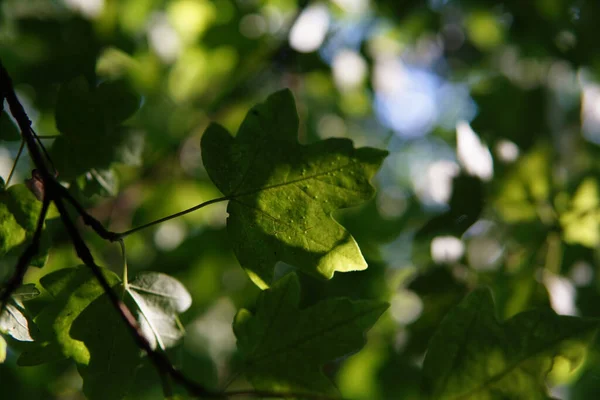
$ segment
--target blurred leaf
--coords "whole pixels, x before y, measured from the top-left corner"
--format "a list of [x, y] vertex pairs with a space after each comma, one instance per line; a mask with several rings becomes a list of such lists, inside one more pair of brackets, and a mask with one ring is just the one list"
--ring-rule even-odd
[[463, 174], [453, 178], [452, 189], [452, 194], [449, 203], [450, 209], [442, 214], [435, 217], [426, 224], [417, 232], [416, 237], [418, 239], [440, 235], [451, 235], [459, 237], [467, 231], [479, 218], [483, 210], [484, 206], [485, 195], [483, 183], [479, 178]]
[[550, 153], [548, 148], [541, 146], [534, 149], [521, 159], [501, 184], [495, 205], [501, 215], [507, 222], [511, 223], [535, 220], [544, 206], [549, 204], [550, 188]]
[[496, 320], [493, 299], [489, 290], [484, 288], [474, 291], [445, 317], [432, 339], [424, 362], [422, 388], [429, 399], [456, 399], [460, 398], [479, 399], [549, 399], [545, 381], [548, 374], [558, 360], [568, 363], [570, 372], [582, 364], [589, 346], [598, 329], [598, 321], [573, 317], [559, 316], [549, 309], [536, 310], [523, 312], [501, 324]]
[[343, 139], [330, 139], [307, 146], [297, 144], [298, 119], [291, 91], [284, 90], [271, 95], [266, 102], [254, 107], [248, 114], [235, 139], [222, 127], [216, 124], [210, 125], [202, 139], [202, 157], [211, 179], [229, 200], [228, 232], [238, 259], [253, 281], [262, 288], [268, 287], [273, 279], [273, 267], [277, 261], [287, 262], [314, 276], [330, 279], [336, 271], [364, 270], [367, 265], [356, 243], [349, 233], [331, 218], [331, 213], [337, 209], [361, 204], [372, 197], [374, 190], [369, 182], [388, 152], [369, 148], [354, 149], [351, 141]]
[[134, 301], [140, 313], [138, 319], [142, 329], [153, 348], [165, 349], [173, 346], [184, 334], [184, 330], [176, 315], [185, 311], [190, 307], [192, 299], [190, 295], [181, 283], [168, 275], [154, 272], [142, 272], [128, 286], [128, 292]]
[[118, 195], [118, 179], [113, 169], [98, 169], [92, 168], [85, 174], [80, 176], [77, 180], [77, 185], [71, 188], [75, 190], [79, 190], [84, 196], [89, 197], [96, 195], [106, 197]]
[[21, 139], [19, 130], [18, 128], [11, 119], [6, 112], [0, 112], [0, 141], [4, 140], [5, 141], [17, 141]]
[[112, 163], [117, 162], [134, 165], [139, 163], [144, 140], [139, 133], [120, 126], [123, 122], [136, 112], [140, 104], [140, 97], [130, 89], [124, 81], [105, 81], [96, 88], [90, 88], [85, 79], [80, 77], [63, 85], [60, 90], [56, 106], [56, 127], [63, 134], [54, 141], [52, 149], [52, 157], [60, 174], [63, 179], [70, 180], [94, 168], [101, 170], [109, 168]]
[[407, 326], [408, 336], [408, 341], [406, 345], [405, 353], [413, 355], [418, 355], [423, 354], [426, 350], [431, 337], [440, 324], [445, 315], [457, 304], [458, 304], [467, 292], [467, 287], [465, 283], [457, 280], [448, 268], [440, 267], [429, 267], [417, 276], [407, 287], [407, 289], [417, 294], [420, 298], [423, 304], [423, 309], [419, 318], [414, 322]]
[[387, 308], [389, 304], [376, 301], [351, 301], [344, 298], [328, 299], [303, 310], [297, 309], [300, 293], [300, 287], [297, 276], [293, 272], [275, 283], [271, 289], [266, 290], [260, 294], [255, 314], [242, 308], [237, 314], [234, 321], [234, 331], [238, 340], [238, 347], [244, 357], [244, 373], [256, 389], [273, 389], [311, 393], [335, 393], [336, 389], [332, 383], [321, 371], [322, 366], [327, 362], [359, 350], [364, 345], [364, 334]]
[[560, 221], [563, 231], [563, 238], [567, 243], [576, 244], [580, 244], [592, 248], [597, 247], [600, 243], [600, 204], [598, 182], [595, 178], [586, 178], [579, 186], [572, 199], [569, 209], [560, 216]]

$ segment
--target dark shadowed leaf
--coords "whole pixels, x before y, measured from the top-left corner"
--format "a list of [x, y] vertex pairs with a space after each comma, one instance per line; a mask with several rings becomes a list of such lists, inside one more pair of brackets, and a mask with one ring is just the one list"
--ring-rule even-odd
[[549, 399], [545, 379], [558, 359], [567, 364], [571, 371], [583, 363], [588, 348], [598, 329], [598, 321], [557, 315], [550, 309], [528, 311], [520, 313], [501, 324], [497, 321], [491, 292], [487, 289], [477, 289], [445, 317], [432, 339], [424, 362], [422, 387], [426, 398], [439, 400], [448, 399]]
[[272, 288], [260, 293], [255, 314], [242, 308], [236, 316], [234, 323], [234, 331], [238, 340], [238, 347], [244, 357], [244, 372], [253, 385], [258, 389], [275, 389], [283, 391], [322, 393], [337, 393], [334, 386], [321, 370], [325, 363], [357, 351], [365, 344], [365, 333], [388, 307], [387, 303], [376, 301], [353, 301], [343, 298], [325, 300], [305, 309], [298, 309], [300, 287], [297, 276], [292, 273], [275, 283]]
[[0, 114], [0, 141], [4, 140], [5, 141], [16, 141], [20, 140], [20, 135], [19, 130], [13, 121], [5, 111]]
[[374, 190], [369, 182], [380, 166], [388, 152], [371, 148], [355, 149], [351, 141], [346, 139], [330, 139], [304, 146], [297, 143], [298, 119], [292, 94], [288, 89], [271, 95], [265, 102], [254, 107], [248, 114], [234, 139], [223, 127], [215, 124], [209, 126], [202, 139], [202, 157], [210, 178], [229, 199], [227, 226], [234, 250], [241, 264], [256, 284], [263, 288], [268, 287], [272, 280], [274, 266], [277, 261], [287, 262], [312, 275], [329, 279], [337, 271], [365, 270], [367, 265], [353, 237], [330, 216], [337, 209], [363, 204], [373, 196]]
[[131, 334], [121, 318], [116, 312], [107, 295], [102, 295], [91, 303], [78, 317], [74, 322], [71, 331], [73, 338], [83, 342], [89, 352], [89, 362], [84, 366], [79, 366], [80, 372], [83, 379], [83, 390], [89, 400], [121, 399], [126, 395], [133, 381], [137, 368], [141, 362], [141, 351], [134, 341]]

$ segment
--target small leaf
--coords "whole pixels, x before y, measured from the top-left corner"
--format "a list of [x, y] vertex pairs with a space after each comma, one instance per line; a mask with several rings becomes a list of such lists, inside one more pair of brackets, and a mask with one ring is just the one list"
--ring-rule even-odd
[[257, 309], [255, 315], [244, 309], [240, 310], [235, 318], [233, 327], [238, 341], [238, 347], [244, 357], [244, 370], [248, 379], [257, 389], [289, 391], [312, 393], [335, 393], [336, 389], [332, 383], [321, 371], [322, 366], [327, 362], [357, 351], [365, 344], [364, 334], [377, 320], [389, 305], [378, 301], [352, 301], [345, 298], [329, 299], [302, 310], [298, 309], [300, 288], [297, 276], [293, 273], [284, 277], [269, 289], [260, 294], [257, 304]]
[[600, 191], [598, 181], [593, 178], [586, 178], [578, 187], [571, 201], [570, 207], [560, 217], [560, 223], [563, 229], [563, 237], [565, 242], [579, 244], [592, 248], [596, 248], [600, 243]]
[[191, 304], [191, 296], [180, 282], [164, 273], [146, 272], [138, 275], [128, 286], [128, 291], [135, 303], [139, 312], [138, 319], [145, 335], [154, 349], [157, 346], [163, 350], [172, 346], [183, 336], [184, 331], [176, 315], [187, 310]]
[[271, 95], [265, 102], [254, 107], [248, 114], [234, 139], [222, 126], [213, 124], [208, 127], [202, 139], [202, 157], [210, 178], [229, 199], [227, 227], [236, 256], [253, 281], [263, 289], [272, 282], [276, 261], [283, 261], [298, 267], [303, 271], [322, 278], [330, 279], [336, 271], [344, 272], [367, 269], [367, 265], [354, 238], [330, 216], [337, 209], [363, 204], [373, 196], [374, 190], [369, 182], [381, 164], [388, 152], [371, 148], [355, 149], [351, 141], [346, 139], [329, 139], [303, 147], [297, 142], [298, 118], [292, 94], [288, 89]]
[[21, 302], [13, 297], [7, 304], [4, 311], [0, 315], [0, 332], [7, 333], [15, 339], [21, 341], [33, 341], [32, 333], [36, 330], [35, 325], [25, 310]]
[[141, 362], [141, 352], [124, 322], [115, 311], [107, 295], [104, 294], [92, 302], [77, 318], [74, 322], [71, 331], [73, 338], [84, 343], [90, 355], [88, 365], [78, 367], [83, 380], [83, 391], [89, 400], [102, 400], [106, 399], [117, 400], [124, 398], [132, 383], [138, 366]]
[[477, 289], [445, 317], [431, 340], [424, 363], [422, 387], [426, 398], [439, 400], [450, 399], [549, 399], [545, 379], [557, 359], [567, 363], [572, 371], [581, 364], [598, 329], [598, 321], [566, 316], [559, 316], [549, 309], [528, 311], [520, 313], [501, 324], [496, 320], [491, 292], [487, 289]]

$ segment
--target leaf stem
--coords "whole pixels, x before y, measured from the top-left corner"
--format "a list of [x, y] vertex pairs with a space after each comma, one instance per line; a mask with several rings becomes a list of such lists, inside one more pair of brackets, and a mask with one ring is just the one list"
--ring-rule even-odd
[[19, 149], [12, 167], [6, 182], [5, 185], [7, 188], [9, 184], [14, 173], [16, 169], [17, 164], [19, 160], [25, 145], [25, 142], [22, 138], [21, 143]]
[[128, 267], [126, 255], [126, 250], [124, 242], [121, 238], [118, 241], [120, 245], [123, 261], [123, 272], [122, 281], [125, 293], [129, 290], [128, 275]]
[[185, 210], [162, 218], [145, 224], [124, 232], [116, 234], [116, 238], [120, 239], [124, 238], [136, 232], [172, 219], [176, 218], [212, 204], [229, 200], [231, 198], [228, 196], [221, 197], [207, 201]]

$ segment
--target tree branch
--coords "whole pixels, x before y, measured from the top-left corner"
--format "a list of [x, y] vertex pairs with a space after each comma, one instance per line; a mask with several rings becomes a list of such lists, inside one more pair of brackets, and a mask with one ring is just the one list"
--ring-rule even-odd
[[[90, 251], [69, 215], [63, 201], [63, 196], [69, 192], [57, 182], [49, 172], [31, 129], [31, 122], [18, 99], [15, 93], [10, 77], [0, 60], [0, 98], [6, 98], [12, 115], [18, 123], [22, 137], [27, 145], [31, 158], [41, 177], [44, 189], [42, 210], [38, 219], [38, 224], [32, 242], [21, 256], [14, 273], [2, 294], [2, 307], [19, 286], [32, 258], [37, 254], [44, 220], [48, 210], [50, 202], [54, 202], [79, 258], [88, 266], [109, 298], [111, 303], [129, 329], [139, 347], [143, 349], [160, 373], [166, 373], [172, 377], [174, 381], [184, 386], [189, 393], [197, 397], [223, 398], [222, 394], [211, 392], [185, 376], [173, 366], [165, 355], [153, 350], [150, 344], [144, 336], [134, 316], [112, 289], [102, 273], [100, 267], [96, 264]], [[80, 211], [84, 208], [69, 195], [70, 202]]]

